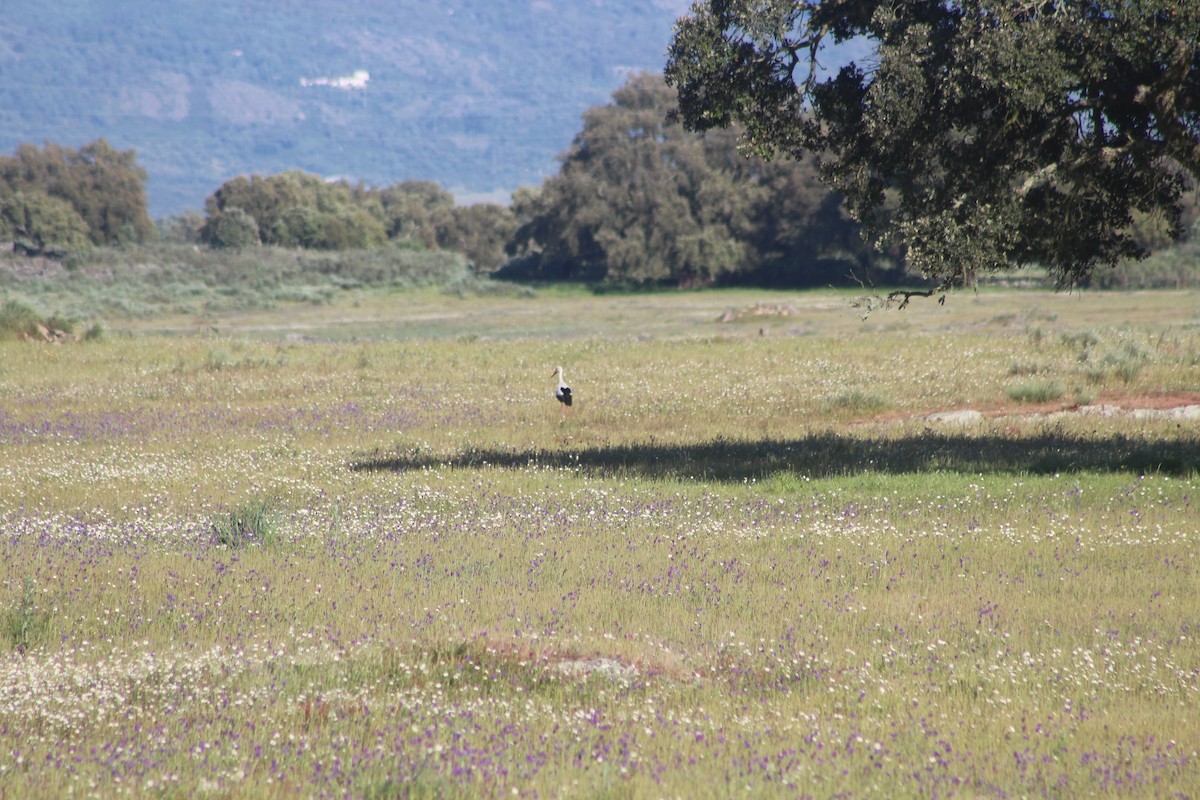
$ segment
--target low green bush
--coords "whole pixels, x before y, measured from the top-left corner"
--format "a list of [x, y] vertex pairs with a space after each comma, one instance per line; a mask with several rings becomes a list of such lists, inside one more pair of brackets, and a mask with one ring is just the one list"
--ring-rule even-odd
[[278, 531], [278, 515], [271, 500], [255, 499], [247, 502], [218, 516], [211, 526], [214, 542], [219, 545], [235, 549], [253, 545], [268, 546], [276, 542]]
[[0, 338], [11, 339], [37, 335], [38, 327], [42, 322], [40, 316], [33, 308], [19, 300], [11, 298], [0, 305]]
[[1056, 381], [1031, 381], [1019, 383], [1008, 388], [1007, 393], [1008, 397], [1016, 402], [1035, 403], [1041, 403], [1052, 402], [1062, 397], [1064, 390], [1061, 384]]

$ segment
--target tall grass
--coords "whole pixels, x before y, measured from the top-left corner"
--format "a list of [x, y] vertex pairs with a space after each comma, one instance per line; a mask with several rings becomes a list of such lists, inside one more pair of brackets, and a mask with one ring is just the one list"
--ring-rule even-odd
[[35, 296], [42, 304], [77, 318], [122, 318], [167, 312], [199, 314], [236, 310], [269, 309], [288, 303], [327, 304], [345, 291], [366, 288], [391, 290], [427, 287], [462, 287], [485, 283], [472, 275], [466, 261], [458, 254], [389, 248], [360, 251], [321, 252], [258, 248], [239, 250], [208, 250], [189, 245], [146, 245], [133, 250], [100, 248], [76, 256], [67, 265], [49, 264], [40, 270], [0, 270], [0, 285]]
[[10, 646], [21, 654], [47, 643], [46, 635], [51, 619], [50, 612], [39, 606], [33, 579], [27, 574], [23, 579], [21, 593], [12, 606], [4, 611], [2, 625]]

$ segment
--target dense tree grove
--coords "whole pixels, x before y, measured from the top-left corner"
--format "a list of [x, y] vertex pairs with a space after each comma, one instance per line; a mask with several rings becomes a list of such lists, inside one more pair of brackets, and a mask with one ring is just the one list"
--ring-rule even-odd
[[483, 270], [495, 269], [504, 257], [503, 245], [515, 226], [509, 209], [494, 205], [457, 207], [452, 194], [431, 181], [406, 181], [381, 189], [323, 179], [297, 170], [270, 176], [240, 176], [226, 182], [206, 201], [206, 220], [198, 232], [201, 240], [215, 247], [243, 247], [257, 244], [329, 250], [368, 249], [390, 242], [428, 249], [447, 249], [461, 253]]
[[0, 237], [10, 238], [31, 252], [79, 249], [89, 242], [98, 245], [128, 244], [154, 237], [155, 228], [148, 215], [144, 185], [147, 173], [138, 165], [135, 151], [117, 151], [101, 138], [77, 150], [50, 143], [41, 148], [27, 144], [21, 145], [13, 156], [0, 156]]
[[591, 108], [585, 115], [583, 129], [563, 158], [560, 173], [546, 181], [539, 191], [520, 193], [513, 204], [520, 226], [509, 247], [516, 257], [504, 273], [521, 277], [693, 286], [752, 279], [783, 283], [805, 283], [821, 273], [840, 281], [851, 271], [866, 279], [874, 264], [855, 227], [842, 213], [839, 199], [818, 183], [813, 161], [771, 163], [738, 154], [736, 136], [720, 130], [701, 135], [688, 132], [668, 118], [677, 98], [660, 76], [642, 73], [615, 92], [611, 104]]
[[[215, 246], [244, 246], [249, 243], [241, 230], [241, 223], [247, 216], [256, 230], [254, 241], [268, 245], [322, 249], [363, 249], [377, 246], [387, 239], [383, 223], [365, 210], [355, 197], [364, 191], [343, 182], [327, 182], [317, 176], [298, 171], [290, 171], [272, 176], [239, 176], [224, 183], [206, 202], [208, 220], [201, 233], [204, 240]], [[235, 215], [240, 224], [223, 225], [229, 215]]]
[[[679, 25], [670, 49], [666, 78], [679, 89], [682, 118], [693, 131], [743, 124], [746, 144], [762, 154], [782, 153], [800, 159], [819, 152], [823, 177], [882, 246], [905, 246], [910, 264], [946, 288], [968, 282], [976, 270], [1004, 270], [1033, 261], [1047, 265], [1065, 284], [1086, 278], [1095, 266], [1143, 253], [1131, 229], [1135, 215], [1159, 216], [1173, 233], [1180, 232], [1185, 175], [1200, 179], [1200, 3], [1175, 0], [1057, 0], [1053, 2], [1000, 2], [996, 0], [847, 0], [768, 2], [709, 0], [697, 3]], [[864, 45], [870, 52], [841, 65], [829, 63], [826, 45], [848, 42]], [[822, 74], [821, 61], [837, 70]]]
[[843, 210], [840, 199], [817, 181], [815, 160], [770, 162], [738, 153], [736, 132], [689, 133], [669, 118], [677, 97], [659, 75], [636, 75], [614, 93], [612, 103], [590, 109], [560, 171], [541, 187], [518, 190], [512, 208], [491, 204], [459, 206], [450, 192], [431, 181], [409, 180], [380, 188], [326, 179], [298, 170], [271, 175], [238, 176], [223, 183], [206, 201], [204, 212], [183, 215], [147, 229], [142, 180], [131, 153], [117, 153], [101, 141], [76, 152], [56, 145], [20, 148], [16, 156], [2, 162], [5, 185], [19, 188], [0, 196], [0, 232], [21, 252], [61, 254], [95, 243], [112, 244], [147, 239], [147, 230], [169, 242], [196, 242], [218, 248], [277, 247], [328, 250], [369, 249], [385, 246], [460, 252], [480, 270], [523, 279], [600, 281], [634, 285], [698, 286], [740, 282], [798, 285], [887, 280], [888, 260], [874, 257]]

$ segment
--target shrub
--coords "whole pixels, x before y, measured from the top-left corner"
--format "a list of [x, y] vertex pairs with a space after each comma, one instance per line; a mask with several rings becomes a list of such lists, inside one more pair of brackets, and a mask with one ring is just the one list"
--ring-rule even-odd
[[1144, 350], [1134, 343], [1130, 342], [1123, 342], [1122, 344], [1105, 354], [1101, 362], [1104, 367], [1111, 368], [1118, 377], [1126, 383], [1130, 383], [1136, 378], [1144, 364], [1149, 360], [1149, 356]]
[[1009, 398], [1018, 402], [1040, 403], [1051, 402], [1059, 399], [1064, 393], [1063, 387], [1056, 381], [1032, 381], [1017, 384], [1009, 388], [1007, 392]]
[[59, 314], [54, 314], [46, 320], [44, 325], [52, 331], [56, 331], [72, 335], [75, 331], [75, 321]]
[[211, 525], [215, 544], [236, 549], [251, 545], [272, 545], [277, 537], [278, 517], [273, 505], [269, 500], [256, 499], [250, 501], [238, 508], [230, 510], [219, 516]]
[[18, 300], [10, 298], [0, 308], [0, 338], [20, 338], [24, 336], [37, 336], [38, 328], [42, 323], [38, 313], [29, 306]]
[[880, 411], [888, 407], [889, 403], [886, 399], [877, 394], [856, 389], [840, 393], [826, 402], [827, 409], [831, 411], [844, 411], [852, 413], [870, 413]]
[[1061, 338], [1063, 345], [1067, 347], [1078, 347], [1081, 351], [1086, 353], [1089, 349], [1101, 343], [1101, 338], [1097, 333], [1088, 330], [1078, 332], [1064, 333]]

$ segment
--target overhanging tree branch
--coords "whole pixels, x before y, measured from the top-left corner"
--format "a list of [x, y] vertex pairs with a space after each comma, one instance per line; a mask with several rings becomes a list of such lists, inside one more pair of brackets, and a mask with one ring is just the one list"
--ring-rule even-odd
[[[1200, 8], [1174, 0], [1074, 2], [967, 3], [920, 0], [898, 5], [881, 0], [843, 0], [813, 4], [711, 0], [697, 3], [677, 29], [667, 70], [667, 80], [679, 86], [684, 121], [705, 129], [731, 121], [744, 123], [758, 152], [796, 153], [811, 148], [822, 153], [823, 175], [879, 240], [902, 244], [909, 262], [945, 287], [960, 286], [962, 276], [1035, 262], [1045, 264], [1063, 286], [1086, 279], [1095, 267], [1141, 253], [1128, 233], [1135, 211], [1179, 220], [1181, 167], [1200, 181]], [[875, 45], [866, 59], [881, 65], [867, 82], [857, 62], [823, 80], [816, 72], [819, 42], [830, 33], [841, 40], [859, 37]], [[808, 76], [799, 75], [799, 60], [810, 63]], [[897, 303], [922, 295], [896, 294]], [[802, 102], [809, 116], [796, 113]]]
[[1138, 86], [1135, 101], [1152, 110], [1157, 129], [1164, 141], [1170, 156], [1196, 178], [1200, 180], [1200, 138], [1182, 121], [1180, 103], [1187, 78], [1197, 69], [1198, 55], [1197, 42], [1179, 38], [1173, 44], [1171, 58], [1159, 79], [1152, 84]]

